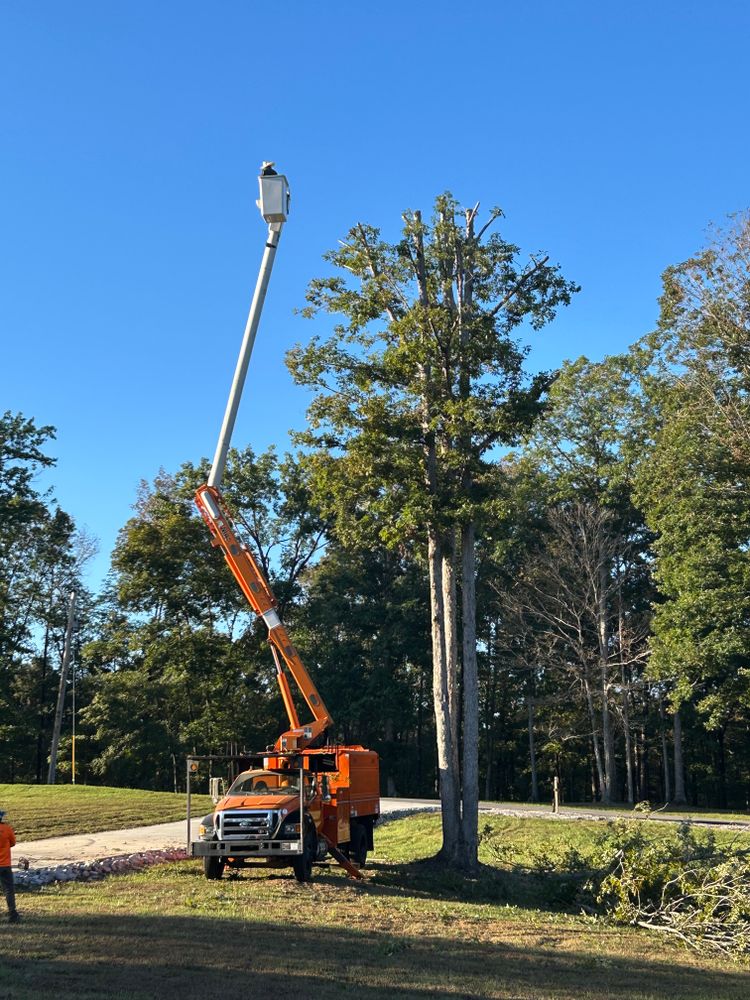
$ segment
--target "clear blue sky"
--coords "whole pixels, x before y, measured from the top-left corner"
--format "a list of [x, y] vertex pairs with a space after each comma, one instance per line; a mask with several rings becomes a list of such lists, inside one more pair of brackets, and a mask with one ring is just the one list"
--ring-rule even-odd
[[311, 336], [315, 325], [294, 315], [310, 278], [324, 271], [320, 256], [359, 219], [395, 238], [404, 208], [429, 209], [435, 195], [449, 188], [461, 202], [505, 208], [504, 233], [527, 251], [546, 250], [584, 290], [555, 324], [534, 338], [534, 365], [545, 367], [585, 352], [594, 359], [624, 348], [654, 325], [661, 270], [701, 246], [707, 225], [749, 205], [750, 8], [743, 2], [473, 2], [251, 2], [39, 0], [0, 2], [0, 332], [0, 410], [9, 409], [57, 426], [55, 490], [61, 505], [100, 539], [102, 552], [91, 572], [92, 585], [105, 573], [116, 532], [130, 515], [138, 480], [213, 453], [266, 232], [255, 207], [257, 166], [270, 158], [290, 177], [293, 196], [235, 435], [237, 445], [286, 447], [288, 429], [302, 425], [307, 396], [293, 385], [282, 362], [286, 348]]

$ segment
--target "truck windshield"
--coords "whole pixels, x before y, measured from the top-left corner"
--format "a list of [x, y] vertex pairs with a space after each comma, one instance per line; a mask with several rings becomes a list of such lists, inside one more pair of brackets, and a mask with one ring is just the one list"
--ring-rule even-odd
[[[239, 775], [228, 791], [228, 795], [256, 796], [290, 795], [299, 793], [299, 775], [295, 773], [281, 774], [265, 771], [250, 771]], [[306, 777], [306, 789], [309, 794], [310, 782]]]

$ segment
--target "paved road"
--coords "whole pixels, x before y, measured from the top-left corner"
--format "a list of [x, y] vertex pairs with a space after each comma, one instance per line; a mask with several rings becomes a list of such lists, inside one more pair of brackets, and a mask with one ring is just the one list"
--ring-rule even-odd
[[[23, 857], [28, 859], [32, 867], [42, 867], [145, 851], [186, 846], [186, 820], [130, 829], [58, 837], [18, 843], [13, 852], [14, 862]], [[553, 817], [550, 806], [534, 806], [521, 804], [510, 806], [501, 803], [481, 802], [480, 811], [521, 818], [538, 816]], [[381, 802], [382, 814], [387, 814], [440, 808], [438, 800], [420, 799], [384, 798]], [[675, 822], [688, 818], [700, 825], [722, 826], [740, 829], [750, 829], [750, 821], [707, 820], [698, 815], [689, 818], [685, 814], [651, 813], [651, 820]], [[598, 811], [564, 807], [559, 819], [588, 819], [603, 820], [623, 816], [634, 817], [632, 812]], [[191, 822], [193, 837], [197, 836], [198, 818]]]

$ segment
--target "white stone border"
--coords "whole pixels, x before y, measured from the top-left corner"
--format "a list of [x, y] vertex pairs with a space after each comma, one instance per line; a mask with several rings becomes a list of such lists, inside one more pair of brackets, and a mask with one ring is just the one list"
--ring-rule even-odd
[[93, 881], [102, 879], [109, 875], [131, 873], [153, 865], [168, 862], [187, 860], [190, 856], [185, 848], [171, 848], [160, 850], [152, 850], [103, 858], [88, 862], [75, 862], [55, 866], [35, 868], [30, 864], [25, 868], [25, 859], [17, 862], [22, 867], [13, 873], [16, 889], [36, 889], [54, 883], [74, 881]]

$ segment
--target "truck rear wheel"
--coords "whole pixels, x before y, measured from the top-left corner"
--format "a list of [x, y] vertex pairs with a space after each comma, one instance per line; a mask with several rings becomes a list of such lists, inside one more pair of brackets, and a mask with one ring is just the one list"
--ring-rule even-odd
[[367, 856], [367, 835], [364, 827], [358, 822], [351, 822], [350, 835], [349, 858], [360, 868], [365, 867]]
[[214, 880], [221, 879], [225, 865], [225, 863], [221, 858], [210, 856], [205, 856], [203, 860], [205, 879]]

